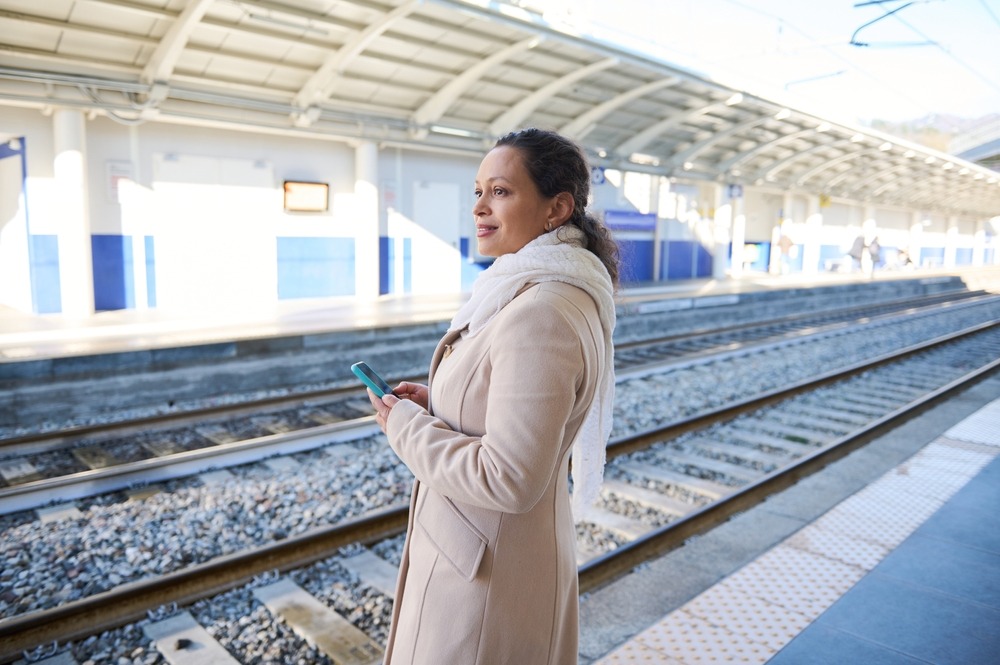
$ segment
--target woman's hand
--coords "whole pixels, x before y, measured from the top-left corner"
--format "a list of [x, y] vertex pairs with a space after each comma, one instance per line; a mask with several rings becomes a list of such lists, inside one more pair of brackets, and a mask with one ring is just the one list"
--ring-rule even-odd
[[376, 411], [375, 416], [377, 422], [384, 433], [386, 433], [386, 423], [392, 408], [399, 400], [395, 395], [387, 394], [380, 398], [369, 388], [367, 391], [370, 402]]
[[371, 389], [367, 390], [369, 400], [376, 412], [375, 417], [377, 422], [384, 433], [386, 432], [386, 423], [392, 408], [401, 399], [409, 399], [426, 410], [428, 402], [428, 388], [421, 384], [406, 382], [401, 382], [394, 390], [394, 394], [387, 394], [379, 399]]
[[426, 410], [429, 402], [428, 395], [428, 387], [422, 384], [407, 382], [400, 382], [393, 391], [398, 398], [411, 400]]

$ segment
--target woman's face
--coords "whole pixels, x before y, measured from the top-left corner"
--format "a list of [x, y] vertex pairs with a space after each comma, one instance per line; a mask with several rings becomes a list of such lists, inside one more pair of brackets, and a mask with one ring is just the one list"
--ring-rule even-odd
[[477, 201], [473, 209], [479, 253], [484, 256], [497, 257], [517, 251], [546, 231], [546, 224], [551, 223], [553, 229], [563, 222], [558, 209], [564, 206], [559, 197], [546, 198], [541, 195], [523, 163], [520, 151], [509, 146], [500, 146], [491, 150], [482, 160], [475, 182], [475, 193]]

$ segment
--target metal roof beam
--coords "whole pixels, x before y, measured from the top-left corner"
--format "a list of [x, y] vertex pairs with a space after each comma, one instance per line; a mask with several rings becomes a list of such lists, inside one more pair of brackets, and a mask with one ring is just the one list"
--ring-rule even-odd
[[[984, 191], [979, 181], [956, 183], [954, 178], [948, 176], [947, 171], [924, 178], [911, 180], [892, 193], [895, 198], [911, 205], [928, 206], [960, 208], [964, 214], [991, 216], [1000, 204], [1000, 186], [996, 187], [992, 197], [992, 201], [988, 200], [990, 192]], [[971, 190], [978, 190], [975, 197], [963, 197], [959, 195]], [[978, 205], [968, 205], [974, 199]], [[948, 202], [942, 201], [943, 196]]]
[[676, 115], [672, 115], [648, 127], [617, 146], [612, 152], [623, 158], [627, 158], [632, 154], [640, 151], [648, 145], [652, 140], [671, 128], [698, 117], [724, 106], [723, 104], [710, 104], [706, 106], [699, 106]]
[[[420, 6], [422, 0], [410, 0], [368, 25], [353, 38], [329, 55], [321, 66], [302, 87], [293, 100], [293, 105], [302, 109], [307, 109], [328, 98], [332, 92], [332, 88], [337, 78], [349, 66], [352, 61], [387, 30], [396, 21], [409, 15]], [[313, 114], [305, 112], [296, 120], [308, 124]]]
[[[849, 190], [849, 194], [860, 193], [867, 187], [874, 186], [874, 190], [870, 192], [870, 196], [878, 197], [886, 191], [890, 186], [894, 184], [898, 185], [900, 179], [891, 177], [901, 171], [911, 171], [906, 175], [912, 179], [916, 176], [914, 165], [908, 161], [898, 162], [893, 166], [878, 172], [871, 176], [860, 181]], [[879, 183], [884, 179], [888, 179], [883, 182]]]
[[539, 106], [544, 102], [566, 87], [590, 75], [604, 70], [619, 64], [619, 58], [612, 57], [601, 60], [563, 76], [541, 87], [523, 99], [491, 122], [489, 129], [492, 135], [499, 135], [515, 128]]
[[[670, 157], [667, 168], [678, 166], [693, 160], [700, 154], [713, 145], [747, 130], [760, 125], [771, 119], [772, 115], [765, 115], [756, 117], [734, 125], [726, 130], [713, 134], [708, 138], [692, 145], [688, 148]], [[720, 173], [725, 173], [725, 169], [719, 169]]]
[[519, 53], [535, 48], [542, 40], [542, 36], [536, 36], [515, 43], [481, 60], [451, 80], [421, 106], [413, 115], [413, 120], [417, 127], [414, 132], [414, 138], [425, 138], [428, 132], [427, 125], [440, 119], [451, 105], [476, 81], [480, 79], [484, 73]]
[[723, 174], [727, 173], [743, 164], [762, 152], [766, 150], [800, 138], [814, 134], [816, 131], [815, 127], [797, 131], [760, 144], [749, 150], [736, 155], [736, 156], [718, 165], [719, 172]]
[[823, 172], [839, 164], [852, 159], [856, 159], [873, 151], [878, 151], [877, 147], [859, 152], [848, 152], [838, 157], [824, 163], [810, 170], [804, 174], [798, 177], [795, 184], [801, 187], [809, 180]]
[[624, 105], [658, 90], [675, 85], [682, 80], [678, 77], [668, 77], [650, 82], [627, 91], [590, 109], [562, 127], [560, 133], [581, 141], [596, 125], [599, 120]]
[[815, 153], [830, 149], [836, 150], [845, 145], [852, 143], [850, 139], [843, 139], [826, 143], [822, 143], [817, 144], [812, 147], [802, 151], [795, 152], [791, 155], [768, 166], [757, 173], [753, 180], [760, 179], [771, 182], [775, 181], [775, 177], [778, 172], [783, 170], [792, 163], [806, 158]]
[[191, 0], [184, 8], [161, 39], [157, 47], [146, 64], [140, 77], [143, 82], [151, 85], [158, 84], [164, 84], [169, 81], [177, 62], [191, 35], [214, 0]]
[[[873, 163], [869, 163], [850, 168], [832, 177], [827, 181], [826, 186], [830, 188], [836, 187], [842, 182], [851, 178], [858, 180], [866, 177], [868, 172], [873, 172], [879, 174], [885, 171], [885, 167], [881, 166], [879, 160], [873, 160]], [[844, 192], [847, 193], [857, 188], [857, 183], [848, 185], [848, 189]], [[859, 173], [859, 170], [865, 172], [865, 174]]]

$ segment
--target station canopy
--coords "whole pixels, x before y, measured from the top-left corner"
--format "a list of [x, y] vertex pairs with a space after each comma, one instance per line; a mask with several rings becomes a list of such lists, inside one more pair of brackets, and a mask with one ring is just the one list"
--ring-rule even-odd
[[595, 165], [692, 180], [751, 186], [981, 219], [1000, 215], [1000, 174], [975, 164], [871, 130], [843, 125], [789, 108], [644, 55], [551, 27], [530, 9], [491, 0], [0, 0], [0, 104], [45, 109], [67, 107], [108, 116], [129, 126], [152, 120], [340, 140], [370, 140], [386, 145], [482, 154], [501, 134], [527, 125], [555, 129], [580, 141]]

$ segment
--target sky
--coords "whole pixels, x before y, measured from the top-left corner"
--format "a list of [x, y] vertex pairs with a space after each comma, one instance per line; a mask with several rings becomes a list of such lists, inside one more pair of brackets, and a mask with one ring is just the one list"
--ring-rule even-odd
[[723, 84], [790, 107], [835, 121], [866, 125], [875, 120], [903, 122], [939, 113], [972, 119], [1000, 112], [1000, 0], [617, 0], [526, 0], [522, 4], [544, 9], [546, 20], [658, 58]]

